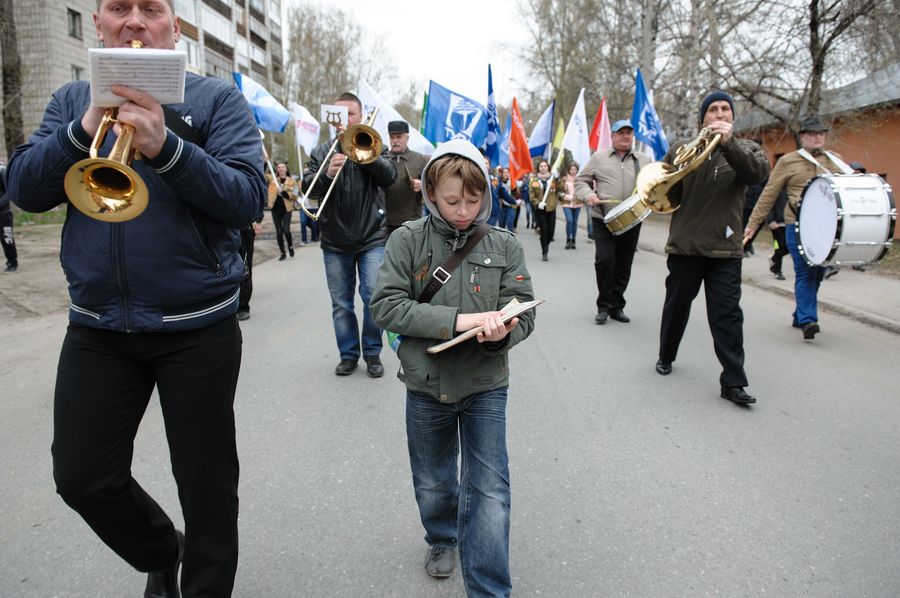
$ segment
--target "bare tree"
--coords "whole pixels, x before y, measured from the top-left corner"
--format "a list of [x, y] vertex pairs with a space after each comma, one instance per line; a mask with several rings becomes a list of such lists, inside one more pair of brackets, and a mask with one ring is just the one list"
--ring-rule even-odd
[[4, 142], [7, 153], [11, 153], [16, 146], [24, 142], [24, 136], [21, 97], [21, 62], [19, 56], [18, 41], [12, 0], [0, 0], [0, 53], [2, 53], [2, 95], [3, 99], [2, 114], [4, 126]]

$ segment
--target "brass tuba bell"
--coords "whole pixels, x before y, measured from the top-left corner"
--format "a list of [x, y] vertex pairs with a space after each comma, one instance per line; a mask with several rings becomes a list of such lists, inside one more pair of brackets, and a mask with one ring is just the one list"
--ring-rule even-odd
[[[148, 205], [149, 193], [146, 184], [130, 165], [136, 156], [132, 144], [134, 130], [132, 126], [122, 123], [119, 135], [108, 157], [98, 157], [99, 150], [110, 127], [116, 122], [117, 108], [108, 108], [104, 114], [89, 151], [90, 157], [75, 163], [67, 172], [64, 179], [65, 191], [73, 206], [89, 217], [106, 222], [120, 222], [130, 220], [140, 215]], [[133, 48], [142, 48], [142, 43], [136, 40], [131, 43]]]

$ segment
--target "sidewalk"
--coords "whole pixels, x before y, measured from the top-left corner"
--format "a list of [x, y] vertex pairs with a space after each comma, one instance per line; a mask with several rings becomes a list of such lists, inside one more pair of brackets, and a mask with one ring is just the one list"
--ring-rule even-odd
[[[822, 282], [818, 295], [818, 304], [820, 309], [853, 318], [862, 322], [900, 335], [900, 279], [854, 270], [849, 267], [843, 267], [838, 274]], [[786, 256], [783, 261], [783, 270], [786, 280], [778, 282], [769, 271], [768, 259], [772, 252], [768, 234], [762, 232], [754, 245], [757, 254], [743, 260], [743, 283], [793, 299], [793, 268], [790, 256]], [[663, 255], [668, 234], [669, 216], [653, 213], [643, 222], [638, 249]], [[890, 251], [900, 251], [900, 246], [896, 242]]]

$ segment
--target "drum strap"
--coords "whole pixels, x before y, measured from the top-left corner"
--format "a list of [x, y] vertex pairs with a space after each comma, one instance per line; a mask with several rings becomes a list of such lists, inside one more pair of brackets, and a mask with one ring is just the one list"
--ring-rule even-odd
[[[829, 159], [832, 163], [836, 165], [843, 174], [853, 174], [853, 169], [832, 153], [828, 151], [822, 151]], [[799, 149], [798, 154], [812, 163], [818, 168], [828, 171], [805, 149]]]

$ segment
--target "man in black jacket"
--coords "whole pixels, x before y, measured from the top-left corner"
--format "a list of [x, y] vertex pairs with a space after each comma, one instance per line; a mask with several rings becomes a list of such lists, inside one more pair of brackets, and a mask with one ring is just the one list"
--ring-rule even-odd
[[[361, 353], [366, 362], [368, 376], [381, 377], [385, 372], [380, 359], [382, 344], [382, 331], [374, 322], [369, 311], [369, 304], [383, 256], [386, 239], [384, 189], [392, 184], [397, 176], [395, 166], [383, 155], [366, 165], [348, 161], [345, 154], [337, 152], [330, 158], [323, 176], [319, 177], [315, 187], [309, 188], [334, 140], [329, 140], [313, 149], [303, 177], [303, 188], [311, 198], [322, 199], [335, 177], [339, 177], [325, 205], [319, 208], [320, 244], [323, 251], [326, 279], [332, 301], [332, 316], [340, 358], [335, 374], [339, 376], [349, 376], [356, 368]], [[362, 105], [358, 97], [346, 91], [334, 103], [348, 108], [348, 127], [362, 121]], [[354, 300], [357, 271], [360, 279], [359, 290], [364, 312], [361, 341], [359, 327], [354, 307]]]

